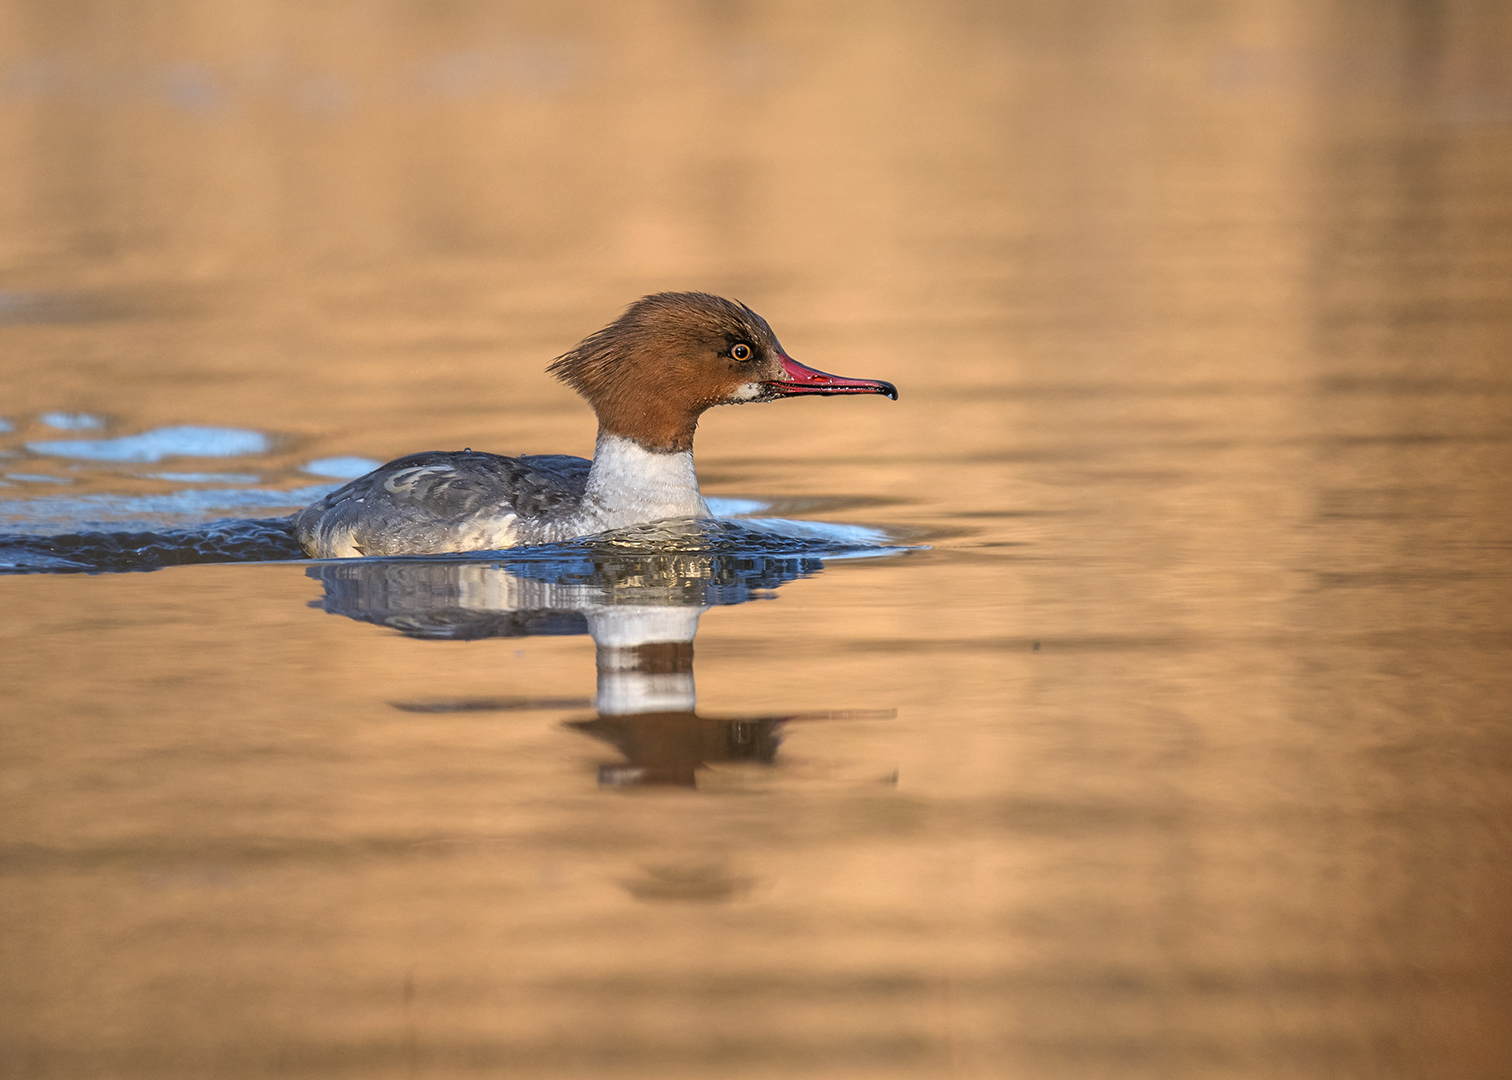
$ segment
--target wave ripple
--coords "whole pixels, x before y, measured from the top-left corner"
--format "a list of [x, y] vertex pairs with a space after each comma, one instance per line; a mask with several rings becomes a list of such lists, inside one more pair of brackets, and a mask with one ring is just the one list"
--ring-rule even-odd
[[0, 573], [101, 573], [157, 570], [169, 566], [199, 563], [266, 561], [304, 558], [303, 553], [294, 538], [291, 520], [285, 519], [228, 519], [190, 528], [151, 532], [114, 531], [51, 535], [0, 535]]
[[[573, 566], [591, 567], [600, 559], [686, 555], [765, 559], [817, 558], [832, 559], [889, 555], [905, 550], [879, 530], [858, 526], [778, 519], [711, 519], [646, 525], [560, 543], [509, 549], [503, 552], [476, 552], [402, 557], [391, 561], [495, 562], [504, 557], [514, 567], [546, 563], [571, 576]], [[195, 527], [155, 531], [100, 531], [56, 535], [0, 534], [0, 573], [102, 573], [158, 570], [170, 566], [199, 563], [304, 560], [304, 555], [294, 538], [291, 518], [222, 520]]]

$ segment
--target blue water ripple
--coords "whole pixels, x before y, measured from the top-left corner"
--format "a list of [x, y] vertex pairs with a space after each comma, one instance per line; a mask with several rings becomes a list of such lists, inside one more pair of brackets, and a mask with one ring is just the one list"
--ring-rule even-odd
[[272, 512], [302, 507], [330, 492], [335, 485], [316, 485], [290, 490], [231, 489], [199, 489], [160, 494], [130, 496], [99, 494], [72, 497], [52, 496], [27, 499], [0, 499], [0, 528], [53, 532], [108, 528], [149, 527], [167, 520], [188, 523], [202, 521], [227, 511]]
[[85, 413], [54, 412], [42, 413], [39, 417], [42, 423], [59, 430], [98, 430], [104, 428], [104, 422], [101, 418]]
[[260, 432], [239, 429], [186, 425], [157, 429], [139, 434], [96, 440], [45, 440], [26, 443], [26, 447], [34, 453], [71, 458], [115, 462], [155, 462], [167, 457], [227, 457], [268, 452], [271, 445], [269, 439]]
[[379, 467], [382, 462], [360, 456], [336, 456], [311, 461], [301, 467], [301, 471], [313, 475], [347, 480], [358, 478]]

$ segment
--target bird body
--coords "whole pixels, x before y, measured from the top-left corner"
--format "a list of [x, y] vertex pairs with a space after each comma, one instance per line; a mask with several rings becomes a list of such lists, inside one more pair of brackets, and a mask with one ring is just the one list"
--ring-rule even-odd
[[622, 316], [555, 361], [548, 370], [587, 398], [600, 420], [593, 461], [562, 455], [502, 456], [474, 451], [419, 453], [396, 459], [332, 492], [295, 515], [295, 533], [306, 554], [322, 558], [425, 554], [496, 549], [564, 540], [660, 520], [709, 516], [694, 471], [692, 444], [698, 418], [708, 407], [803, 395], [880, 394], [896, 399], [897, 391], [889, 382], [831, 376], [788, 358], [765, 320], [742, 304], [702, 293], [661, 293], [638, 300]]

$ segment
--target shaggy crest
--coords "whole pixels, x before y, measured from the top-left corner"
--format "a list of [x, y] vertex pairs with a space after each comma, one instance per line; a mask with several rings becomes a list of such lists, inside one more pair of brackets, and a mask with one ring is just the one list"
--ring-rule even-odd
[[778, 343], [766, 320], [743, 304], [710, 294], [694, 292], [650, 294], [631, 304], [618, 319], [592, 334], [548, 366], [548, 372], [592, 402], [628, 377], [651, 354], [707, 348], [711, 345], [721, 349], [741, 340], [776, 351]]
[[[690, 447], [698, 416], [706, 409], [725, 400], [736, 382], [752, 376], [739, 374], [738, 370], [756, 372], [773, 363], [782, 350], [767, 321], [743, 304], [708, 294], [667, 292], [646, 296], [630, 305], [619, 318], [555, 360], [546, 370], [586, 398], [598, 414], [602, 429], [612, 434], [651, 433], [639, 440], [653, 450], [684, 450]], [[747, 342], [754, 354], [748, 366], [737, 365], [727, 354], [739, 342]]]

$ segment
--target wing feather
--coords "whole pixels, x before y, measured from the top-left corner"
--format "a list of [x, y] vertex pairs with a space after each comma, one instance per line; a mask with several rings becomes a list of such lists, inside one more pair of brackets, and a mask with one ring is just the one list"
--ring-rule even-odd
[[459, 550], [484, 550], [512, 544], [519, 518], [537, 520], [572, 511], [582, 499], [591, 462], [562, 454], [513, 458], [473, 451], [418, 453], [399, 458], [345, 485], [302, 510], [295, 518], [296, 535], [305, 551], [314, 557], [428, 553]]

